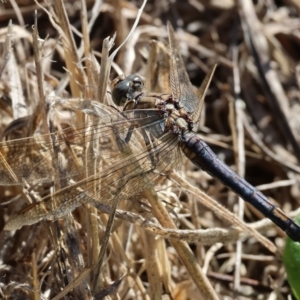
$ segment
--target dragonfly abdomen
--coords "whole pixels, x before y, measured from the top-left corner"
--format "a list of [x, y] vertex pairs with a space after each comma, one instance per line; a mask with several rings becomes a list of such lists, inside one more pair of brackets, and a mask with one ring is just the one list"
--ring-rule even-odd
[[300, 241], [300, 227], [296, 224], [280, 209], [276, 206], [265, 196], [259, 191], [220, 160], [217, 156], [206, 143], [193, 133], [185, 133], [181, 142], [180, 143], [182, 149], [186, 156], [196, 165], [223, 183], [241, 197], [242, 199], [251, 204], [265, 215], [265, 216], [271, 220], [291, 237], [294, 241]]

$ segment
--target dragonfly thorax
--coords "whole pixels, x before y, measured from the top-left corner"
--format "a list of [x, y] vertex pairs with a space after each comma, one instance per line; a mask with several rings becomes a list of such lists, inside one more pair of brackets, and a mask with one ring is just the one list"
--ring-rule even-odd
[[192, 130], [192, 122], [186, 109], [182, 107], [179, 102], [172, 97], [172, 95], [159, 93], [143, 93], [144, 84], [140, 76], [136, 75], [129, 75], [127, 78], [123, 74], [112, 81], [112, 96], [114, 101], [118, 106], [123, 105], [123, 110], [144, 109], [158, 109], [165, 120], [165, 130], [170, 132], [173, 134], [183, 136], [184, 131], [188, 132]]
[[175, 109], [176, 105], [172, 104], [168, 103], [170, 104], [166, 104], [167, 115], [165, 123], [165, 130], [170, 132], [175, 135], [178, 135], [179, 139], [182, 139], [185, 133], [188, 132], [192, 131], [192, 122], [189, 117], [187, 112], [183, 108], [177, 109], [176, 107]]

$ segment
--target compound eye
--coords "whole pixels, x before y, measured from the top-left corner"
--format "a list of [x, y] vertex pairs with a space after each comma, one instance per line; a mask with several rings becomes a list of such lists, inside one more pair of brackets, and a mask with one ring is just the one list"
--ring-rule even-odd
[[124, 106], [126, 102], [132, 100], [134, 97], [134, 93], [136, 92], [140, 92], [142, 91], [144, 87], [144, 83], [141, 77], [137, 75], [129, 75], [129, 76], [125, 78], [124, 76], [119, 76], [115, 79], [112, 82], [112, 98], [115, 104], [119, 106]]
[[127, 92], [130, 86], [130, 82], [128, 80], [124, 79], [125, 80], [120, 80], [120, 81], [116, 83], [112, 91], [112, 98], [115, 104], [119, 106], [123, 105], [128, 101], [127, 96]]

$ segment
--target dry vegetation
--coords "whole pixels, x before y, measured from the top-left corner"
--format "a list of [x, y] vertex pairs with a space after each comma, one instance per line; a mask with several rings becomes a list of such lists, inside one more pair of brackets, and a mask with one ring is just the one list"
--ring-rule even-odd
[[[291, 293], [286, 277], [281, 257], [286, 235], [251, 206], [238, 201], [238, 197], [208, 175], [185, 160], [175, 173], [161, 174], [154, 186], [159, 199], [151, 199], [153, 191], [132, 197], [134, 201], [122, 201], [118, 208], [131, 212], [131, 215], [119, 213], [113, 228], [98, 285], [93, 289], [94, 269], [108, 218], [106, 214], [89, 205], [82, 205], [69, 216], [52, 223], [43, 221], [16, 231], [0, 231], [0, 299], [51, 299], [60, 293], [63, 299], [101, 299], [108, 295], [113, 299], [232, 299], [286, 299]], [[300, 68], [300, 5], [296, 0], [260, 1], [243, 0], [209, 1], [167, 1], [148, 1], [135, 31], [116, 56], [109, 77], [110, 81], [119, 73], [129, 74], [138, 73], [146, 79], [148, 90], [170, 93], [166, 26], [168, 19], [174, 25], [190, 79], [194, 86], [199, 86], [210, 67], [217, 63], [218, 67], [208, 93], [202, 118], [197, 130], [201, 136], [226, 163], [264, 193], [293, 218], [300, 203], [299, 177], [300, 146], [299, 100]], [[104, 68], [109, 66], [105, 52], [112, 45], [105, 39], [117, 32], [114, 49], [124, 41], [135, 20], [143, 1], [52, 1], [39, 2], [15, 0], [0, 4], [0, 134], [3, 141], [45, 133], [49, 130], [46, 120], [53, 93], [60, 99], [80, 98], [94, 99], [109, 106], [109, 94], [105, 97], [107, 80]], [[38, 200], [51, 192], [51, 184], [31, 185], [24, 181], [23, 187], [0, 186], [0, 228], [27, 203]], [[73, 108], [74, 114], [66, 109], [55, 109], [51, 116], [56, 130], [88, 121], [82, 110]], [[25, 146], [22, 153], [14, 153], [25, 157], [28, 150]], [[33, 28], [36, 9], [38, 26]], [[223, 207], [219, 207], [210, 197], [221, 203]], [[238, 220], [230, 211], [239, 214]], [[162, 215], [167, 211], [169, 218]]]

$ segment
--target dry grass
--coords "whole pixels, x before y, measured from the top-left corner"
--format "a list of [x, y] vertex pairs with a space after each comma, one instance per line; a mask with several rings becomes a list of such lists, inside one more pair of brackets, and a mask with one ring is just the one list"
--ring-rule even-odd
[[[77, 102], [64, 102], [62, 107], [49, 110], [53, 100], [51, 93], [55, 92], [55, 99], [93, 99], [110, 106], [110, 96], [105, 97], [108, 81], [120, 73], [128, 74], [137, 73], [146, 79], [148, 89], [152, 91], [170, 93], [168, 54], [165, 41], [167, 36], [165, 24], [169, 19], [177, 30], [177, 36], [191, 81], [195, 86], [199, 86], [212, 65], [219, 63], [207, 96], [203, 115], [198, 131], [201, 136], [227, 164], [261, 190], [291, 216], [295, 217], [300, 200], [299, 179], [300, 168], [299, 101], [300, 70], [299, 65], [300, 7], [297, 1], [277, 1], [277, 6], [271, 1], [259, 1], [255, 6], [251, 0], [203, 1], [149, 1], [133, 34], [116, 56], [109, 75], [112, 40], [105, 39], [117, 32], [116, 47], [123, 42], [135, 20], [141, 1], [56, 1], [54, 6], [41, 2], [42, 7], [31, 1], [12, 1], [8, 4], [0, 4], [0, 130], [2, 141], [49, 133], [47, 118], [50, 114], [56, 130], [90, 121]], [[281, 258], [286, 235], [269, 221], [251, 206], [238, 201], [238, 197], [208, 175], [186, 161], [176, 173], [164, 174], [157, 179], [154, 189], [120, 203], [99, 280], [94, 287], [95, 269], [90, 268], [97, 263], [108, 215], [90, 205], [82, 205], [70, 215], [56, 222], [42, 222], [14, 231], [1, 231], [0, 236], [0, 299], [52, 299], [60, 293], [65, 299], [101, 299], [106, 296], [122, 299], [228, 299], [286, 299], [290, 292]], [[50, 184], [30, 185], [24, 182], [23, 186], [0, 186], [1, 211], [0, 228], [27, 203], [40, 199], [51, 192]], [[37, 25], [33, 29], [35, 8], [38, 12]], [[223, 207], [219, 207], [210, 197], [221, 203]]]

